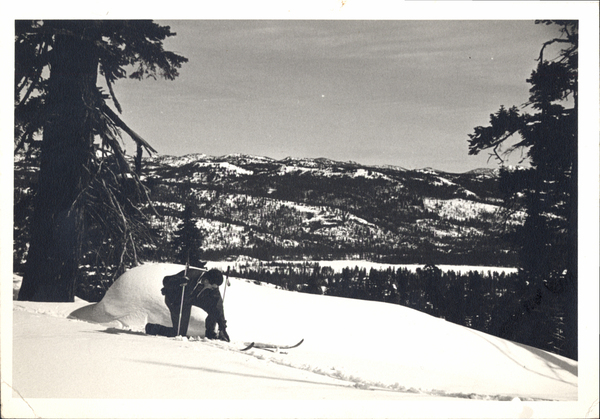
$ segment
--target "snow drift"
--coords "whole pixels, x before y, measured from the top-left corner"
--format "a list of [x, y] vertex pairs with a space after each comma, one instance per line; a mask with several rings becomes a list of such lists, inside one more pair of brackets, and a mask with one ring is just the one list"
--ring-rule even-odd
[[[83, 307], [73, 312], [70, 317], [86, 321], [105, 324], [111, 327], [126, 328], [138, 330], [143, 330], [146, 323], [156, 323], [171, 326], [170, 312], [164, 303], [164, 297], [161, 293], [162, 280], [165, 276], [175, 274], [183, 270], [185, 266], [164, 263], [162, 264], [147, 264], [128, 271], [118, 278], [106, 293], [104, 297], [100, 302]], [[194, 335], [204, 335], [204, 321], [206, 314], [197, 307], [193, 307], [188, 334]]]
[[[237, 278], [230, 278], [231, 285], [220, 292], [225, 295], [225, 312], [232, 344], [254, 341], [265, 341], [286, 344], [305, 338], [303, 345], [286, 355], [274, 354], [271, 360], [285, 365], [355, 382], [359, 386], [382, 388], [397, 391], [497, 400], [509, 400], [515, 397], [532, 400], [577, 400], [578, 389], [577, 362], [545, 351], [508, 341], [436, 318], [399, 305], [285, 291]], [[170, 317], [160, 292], [163, 277], [181, 271], [184, 266], [169, 264], [147, 264], [128, 271], [117, 280], [99, 303], [87, 305], [72, 312], [70, 317], [111, 327], [139, 330], [148, 322], [170, 325]], [[194, 307], [188, 335], [203, 337], [205, 312]], [[254, 350], [256, 356], [265, 357], [265, 352]]]

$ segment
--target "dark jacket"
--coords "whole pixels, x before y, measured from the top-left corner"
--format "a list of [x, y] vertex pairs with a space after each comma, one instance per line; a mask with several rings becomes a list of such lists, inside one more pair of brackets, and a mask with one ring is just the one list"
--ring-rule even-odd
[[218, 325], [220, 331], [224, 331], [226, 328], [226, 322], [224, 314], [223, 301], [219, 289], [206, 288], [198, 291], [196, 296], [192, 296], [192, 304], [201, 308], [208, 314], [205, 321], [206, 325], [206, 336], [210, 338], [215, 336], [213, 334], [215, 329], [215, 325]]
[[[226, 330], [226, 323], [223, 306], [223, 301], [219, 289], [204, 288], [200, 280], [204, 271], [192, 268], [189, 268], [186, 279], [184, 270], [174, 275], [164, 277], [162, 293], [165, 295], [165, 302], [170, 311], [174, 329], [176, 329], [179, 322], [179, 312], [182, 311], [181, 321], [180, 334], [185, 335], [187, 331], [192, 305], [199, 307], [205, 311], [208, 315], [205, 321], [206, 325], [206, 337], [211, 338], [216, 337], [215, 330], [215, 325], [218, 325], [220, 331]], [[181, 308], [182, 291], [184, 292], [183, 299], [183, 308]], [[181, 288], [185, 282], [185, 291]]]

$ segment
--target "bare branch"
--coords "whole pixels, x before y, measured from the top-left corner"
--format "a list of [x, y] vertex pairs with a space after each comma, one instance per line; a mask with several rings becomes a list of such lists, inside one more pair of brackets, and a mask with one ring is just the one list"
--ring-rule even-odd
[[495, 158], [502, 164], [504, 163], [504, 159], [502, 159], [500, 155], [498, 153], [498, 148], [500, 147], [501, 143], [500, 143], [493, 147], [493, 155], [495, 155]]
[[105, 72], [105, 80], [107, 84], [109, 91], [110, 94], [114, 104], [117, 109], [119, 113], [122, 113], [122, 109], [120, 104], [118, 101], [114, 92], [112, 84], [107, 74]]
[[557, 38], [556, 38], [549, 41], [546, 41], [542, 46], [538, 60], [539, 62], [543, 62], [543, 56], [545, 48], [550, 45], [554, 43], [573, 43], [567, 39]]
[[152, 146], [125, 124], [115, 112], [110, 109], [106, 103], [103, 103], [102, 110], [114, 123], [117, 126], [127, 133], [135, 142], [142, 145], [150, 155], [152, 152], [157, 153], [157, 152]]
[[129, 238], [131, 242], [132, 246], [134, 263], [136, 266], [139, 265], [139, 261], [137, 255], [136, 249], [136, 245], [130, 231], [129, 236]]

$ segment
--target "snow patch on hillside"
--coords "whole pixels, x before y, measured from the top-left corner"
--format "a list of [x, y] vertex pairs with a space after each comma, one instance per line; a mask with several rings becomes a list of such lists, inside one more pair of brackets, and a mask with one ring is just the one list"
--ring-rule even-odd
[[[388, 176], [375, 170], [370, 170], [359, 168], [361, 169], [357, 169], [352, 173], [352, 177], [356, 178], [358, 177], [362, 177], [368, 179], [382, 179], [391, 182], [396, 182]], [[403, 185], [399, 186], [403, 187]]]
[[364, 168], [352, 169], [328, 167], [322, 167], [316, 164], [308, 164], [301, 166], [282, 165], [277, 172], [279, 176], [294, 173], [302, 175], [309, 173], [315, 176], [319, 176], [331, 178], [348, 176], [354, 178], [377, 179], [382, 179], [391, 182], [397, 183], [397, 181], [382, 173], [374, 169], [366, 169]]
[[245, 228], [241, 226], [210, 219], [203, 218], [199, 218], [196, 224], [205, 234], [204, 237], [203, 247], [207, 249], [220, 249], [223, 245], [223, 243], [228, 243], [232, 245], [241, 245], [243, 242], [246, 235]]
[[175, 167], [180, 167], [200, 160], [204, 160], [210, 158], [206, 154], [200, 153], [194, 153], [183, 156], [173, 156], [165, 155], [153, 157], [150, 157], [149, 160], [155, 163], [163, 164]]
[[455, 195], [462, 195], [468, 198], [473, 198], [477, 199], [478, 197], [478, 195], [473, 192], [462, 187], [458, 187], [460, 188], [455, 192]]
[[232, 164], [228, 162], [198, 162], [194, 165], [199, 168], [210, 167], [218, 167], [220, 170], [233, 175], [252, 175], [255, 173], [250, 170], [244, 169], [236, 165]]
[[450, 199], [445, 200], [441, 199], [424, 198], [423, 201], [424, 205], [428, 210], [437, 212], [441, 218], [460, 220], [467, 220], [477, 218], [485, 214], [495, 214], [499, 209], [499, 207], [495, 205], [481, 203], [460, 198]]
[[303, 174], [311, 172], [312, 173], [317, 172], [319, 169], [311, 167], [301, 167], [285, 165], [282, 165], [278, 170], [278, 175], [284, 175], [292, 173], [296, 173]]
[[447, 179], [440, 176], [436, 176], [432, 183], [433, 185], [440, 186], [445, 186], [443, 185], [450, 186], [456, 186], [456, 183], [453, 182]]

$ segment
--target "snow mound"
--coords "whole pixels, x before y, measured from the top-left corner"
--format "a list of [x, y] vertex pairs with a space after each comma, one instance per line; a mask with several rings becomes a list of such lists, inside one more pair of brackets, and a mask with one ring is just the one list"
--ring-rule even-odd
[[[101, 301], [81, 308], [74, 311], [70, 314], [70, 318], [117, 327], [135, 330], [143, 330], [146, 323], [158, 323], [171, 327], [171, 321], [168, 309], [164, 303], [164, 297], [161, 292], [163, 278], [168, 275], [173, 275], [183, 270], [186, 266], [174, 264], [156, 263], [158, 264], [146, 264], [127, 271], [120, 277], [115, 282], [109, 289]], [[206, 317], [206, 312], [194, 306], [188, 334], [204, 336], [204, 321]]]

